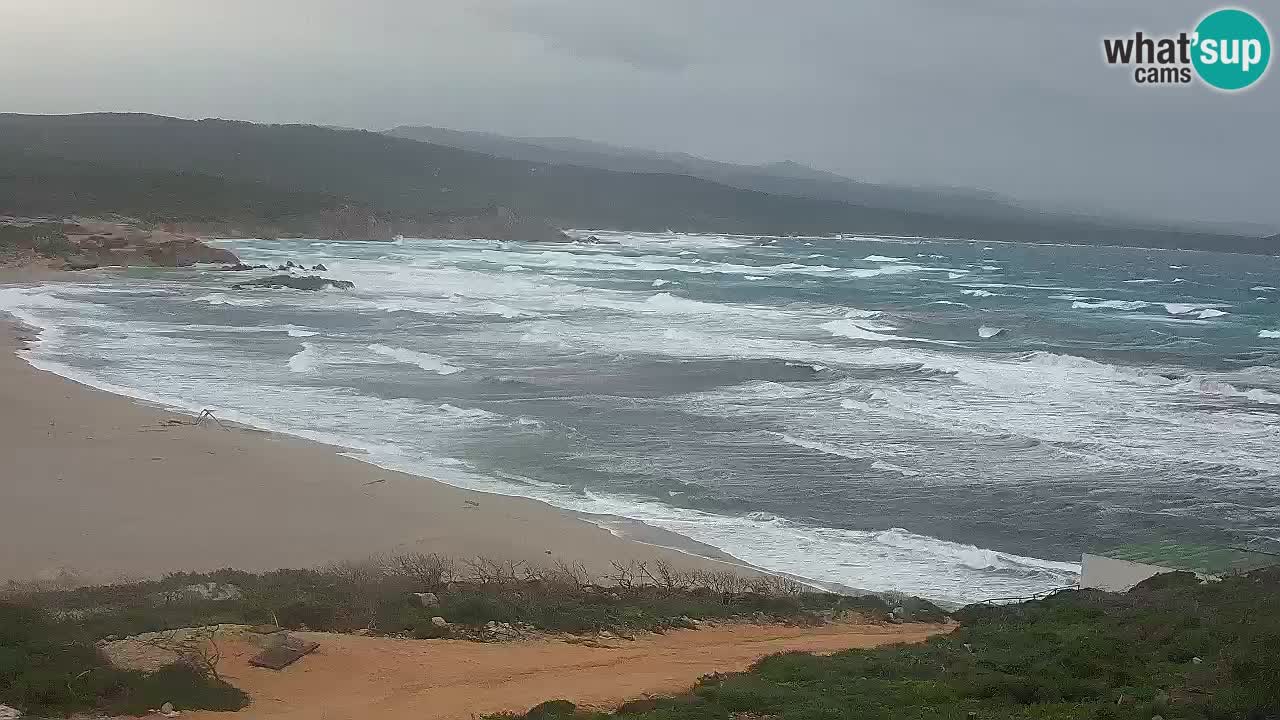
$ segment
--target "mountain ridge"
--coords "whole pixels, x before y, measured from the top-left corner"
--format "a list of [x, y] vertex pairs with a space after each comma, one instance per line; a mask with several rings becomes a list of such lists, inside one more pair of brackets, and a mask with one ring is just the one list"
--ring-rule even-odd
[[[518, 160], [362, 130], [336, 130], [313, 125], [268, 125], [221, 119], [187, 120], [148, 114], [106, 114], [49, 116], [4, 114], [0, 116], [0, 155], [9, 158], [0, 169], [0, 211], [37, 209], [42, 197], [72, 183], [105, 197], [111, 182], [138, 177], [199, 178], [218, 189], [221, 206], [213, 207], [196, 189], [160, 203], [142, 187], [111, 210], [125, 214], [132, 206], [166, 222], [218, 219], [218, 214], [243, 214], [247, 226], [275, 213], [279, 231], [311, 232], [316, 214], [335, 208], [354, 220], [365, 214], [380, 228], [432, 226], [442, 217], [465, 217], [504, 207], [519, 218], [544, 219], [547, 226], [763, 234], [858, 234], [966, 238], [999, 241], [1169, 247], [1275, 253], [1276, 245], [1251, 236], [1126, 228], [1085, 221], [1048, 222], [1038, 218], [999, 220], [863, 206], [826, 199], [742, 189], [685, 174], [622, 172], [589, 167]], [[288, 199], [286, 214], [254, 197], [256, 191]], [[68, 167], [76, 164], [95, 169], [102, 177]], [[164, 181], [153, 178], [152, 186], [168, 191]], [[20, 197], [23, 207], [10, 208]]]

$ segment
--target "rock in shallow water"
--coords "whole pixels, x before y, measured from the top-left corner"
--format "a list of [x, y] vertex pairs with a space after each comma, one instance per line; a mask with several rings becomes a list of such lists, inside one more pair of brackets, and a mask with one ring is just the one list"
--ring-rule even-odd
[[232, 285], [232, 289], [243, 289], [255, 287], [289, 288], [303, 290], [320, 290], [330, 287], [343, 290], [354, 289], [354, 283], [349, 281], [329, 279], [316, 276], [304, 276], [274, 275], [268, 277], [245, 282]]

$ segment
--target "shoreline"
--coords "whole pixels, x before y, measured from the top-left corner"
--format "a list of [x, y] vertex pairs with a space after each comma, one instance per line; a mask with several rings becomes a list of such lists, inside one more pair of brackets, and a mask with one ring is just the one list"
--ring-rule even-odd
[[[683, 569], [762, 571], [711, 546], [626, 518], [583, 516], [536, 500], [463, 489], [425, 477], [385, 469], [346, 454], [343, 449], [294, 436], [231, 423], [194, 425], [191, 414], [95, 388], [35, 367], [19, 354], [40, 330], [0, 312], [0, 451], [11, 460], [0, 474], [0, 489], [9, 499], [0, 510], [0, 582], [60, 581], [95, 582], [228, 567], [258, 571], [360, 560], [387, 552], [436, 552], [461, 558], [483, 556], [538, 565], [579, 562], [598, 576], [615, 562], [664, 560]], [[58, 273], [0, 274], [0, 285], [25, 285], [58, 279]]]

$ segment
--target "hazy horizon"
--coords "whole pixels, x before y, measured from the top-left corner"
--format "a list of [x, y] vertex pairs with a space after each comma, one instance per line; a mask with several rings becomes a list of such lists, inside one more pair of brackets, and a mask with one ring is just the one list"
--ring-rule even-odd
[[106, 5], [85, 0], [7, 1], [8, 22], [0, 29], [0, 81], [7, 90], [0, 111], [51, 114], [104, 111], [331, 125], [372, 130], [419, 124], [520, 137], [570, 137], [746, 164], [792, 161], [866, 182], [988, 190], [1033, 206], [1173, 221], [1213, 221], [1280, 226], [1273, 190], [1280, 182], [1269, 130], [1280, 109], [1274, 77], [1235, 95], [1199, 86], [1139, 88], [1125, 69], [1106, 66], [1101, 57], [1101, 37], [1133, 32], [1176, 33], [1218, 6], [1195, 3], [1002, 4], [988, 0], [962, 8], [930, 0], [881, 7], [816, 0], [744, 12], [723, 0], [629, 4], [613, 0], [487, 1], [466, 4], [281, 0], [267, 7], [241, 0], [191, 8], [153, 0], [126, 0]]

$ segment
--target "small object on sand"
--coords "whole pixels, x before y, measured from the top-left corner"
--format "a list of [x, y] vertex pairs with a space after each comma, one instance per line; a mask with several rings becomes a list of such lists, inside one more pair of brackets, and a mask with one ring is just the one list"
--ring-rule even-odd
[[167, 715], [173, 712], [175, 708], [172, 702], [166, 701], [160, 708], [160, 712]]
[[363, 484], [365, 486], [369, 486], [377, 484], [386, 483], [386, 478], [381, 478], [376, 480], [370, 481]]
[[20, 711], [8, 705], [0, 704], [0, 720], [18, 720], [22, 715]]
[[299, 638], [287, 637], [279, 644], [265, 649], [248, 660], [251, 665], [275, 670], [279, 670], [292, 664], [302, 657], [314, 651], [319, 647], [319, 643]]
[[227, 429], [214, 415], [211, 410], [206, 408], [201, 411], [194, 422], [194, 424], [198, 426], [202, 425], [207, 421], [211, 421], [223, 429]]
[[450, 625], [443, 617], [439, 616], [435, 616], [431, 618], [431, 622], [433, 626], [441, 628], [446, 628]]
[[479, 507], [479, 503], [471, 500], [466, 500], [465, 499], [464, 504], [470, 507]]

